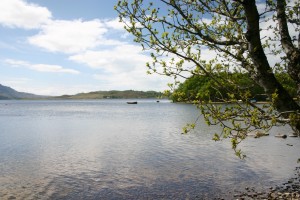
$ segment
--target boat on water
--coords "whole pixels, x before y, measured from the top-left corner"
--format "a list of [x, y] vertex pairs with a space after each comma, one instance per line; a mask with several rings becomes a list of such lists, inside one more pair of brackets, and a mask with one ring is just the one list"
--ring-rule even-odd
[[127, 102], [127, 104], [137, 104], [137, 101], [133, 101], [135, 102]]

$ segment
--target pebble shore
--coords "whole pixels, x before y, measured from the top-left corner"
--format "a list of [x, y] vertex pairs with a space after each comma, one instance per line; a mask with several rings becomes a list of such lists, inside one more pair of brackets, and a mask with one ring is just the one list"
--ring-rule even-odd
[[256, 188], [245, 188], [245, 192], [238, 192], [234, 194], [233, 199], [240, 200], [253, 200], [251, 199], [260, 200], [282, 200], [300, 200], [300, 167], [295, 168], [295, 177], [290, 179], [286, 182], [280, 185], [273, 187], [271, 187], [264, 191], [260, 191]]

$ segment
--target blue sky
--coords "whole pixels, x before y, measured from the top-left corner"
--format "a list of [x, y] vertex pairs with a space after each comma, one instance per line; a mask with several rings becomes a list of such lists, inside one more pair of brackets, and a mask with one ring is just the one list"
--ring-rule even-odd
[[125, 90], [129, 89], [140, 90], [152, 90], [161, 91], [167, 89], [167, 83], [172, 81], [163, 76], [155, 75], [146, 75], [145, 62], [152, 60], [148, 55], [141, 51], [141, 46], [133, 43], [131, 37], [123, 29], [123, 25], [118, 22], [117, 13], [113, 8], [118, 0], [11, 0], [1, 0], [0, 5], [0, 84], [7, 85], [19, 91], [45, 95], [58, 95], [101, 90]]

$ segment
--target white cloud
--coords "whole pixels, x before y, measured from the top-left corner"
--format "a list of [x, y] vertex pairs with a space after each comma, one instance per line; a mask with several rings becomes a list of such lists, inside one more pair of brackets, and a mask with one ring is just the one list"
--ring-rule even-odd
[[[102, 45], [118, 45], [123, 43], [123, 42], [106, 37], [105, 34], [110, 30], [114, 30], [118, 32], [122, 30], [124, 32], [123, 25], [117, 18], [101, 20], [97, 19], [86, 21], [81, 20], [83, 19], [69, 20], [53, 20], [51, 12], [47, 8], [31, 3], [26, 2], [26, 0], [0, 0], [0, 25], [12, 28], [34, 29], [38, 29], [39, 33], [28, 38], [28, 42], [32, 45], [45, 49], [51, 52], [55, 52], [71, 54], [82, 52], [96, 47]], [[126, 37], [123, 32], [123, 35], [117, 34], [121, 37]]]
[[7, 86], [22, 85], [26, 84], [31, 81], [32, 81], [31, 79], [23, 77], [1, 77], [1, 83]]
[[[28, 38], [28, 42], [33, 45], [40, 47], [47, 50], [51, 52], [57, 52], [69, 54], [74, 54], [82, 52], [93, 49], [100, 46], [111, 46], [122, 45], [125, 43], [119, 40], [112, 39], [112, 33], [113, 31], [117, 33], [117, 37], [119, 37], [123, 39], [127, 37], [127, 36], [123, 28], [123, 24], [116, 19], [104, 20], [95, 19], [88, 21], [83, 21], [81, 18], [76, 20], [52, 20], [47, 23], [42, 25], [40, 32], [36, 35], [32, 36]], [[120, 32], [124, 32], [121, 35]]]
[[0, 3], [0, 23], [4, 26], [10, 27], [12, 28], [14, 27], [28, 29], [34, 29], [38, 28], [43, 24], [47, 23], [51, 18], [51, 12], [46, 8], [35, 4], [29, 3], [23, 0], [1, 0]]
[[116, 19], [107, 20], [104, 22], [107, 27], [110, 28], [122, 31], [126, 30], [124, 28], [125, 23], [124, 25], [124, 23], [119, 21], [119, 18], [114, 18]]
[[114, 47], [106, 50], [98, 51], [88, 51], [84, 53], [75, 55], [70, 57], [69, 59], [75, 62], [87, 65], [90, 68], [102, 70], [102, 73], [97, 73], [92, 76], [95, 80], [99, 81], [102, 90], [110, 90], [114, 89], [123, 90], [129, 89], [142, 90], [154, 90], [161, 91], [167, 89], [167, 83], [172, 82], [173, 79], [165, 76], [153, 75], [147, 75], [146, 61], [151, 61], [150, 56], [144, 55], [140, 46], [127, 44]]
[[77, 20], [70, 21], [62, 20], [54, 20], [43, 26], [41, 32], [37, 35], [33, 36], [28, 39], [29, 43], [36, 46], [41, 47], [52, 52], [76, 53], [90, 49], [96, 47], [103, 39], [103, 34], [107, 32], [107, 30], [102, 23], [98, 20], [87, 21]]
[[167, 84], [174, 81], [172, 78], [155, 74], [151, 75], [147, 75], [144, 68], [140, 67], [142, 68], [139, 70], [134, 71], [130, 72], [125, 72], [114, 74], [95, 74], [94, 73], [93, 78], [99, 81], [99, 85], [101, 85], [101, 90], [126, 90], [130, 89], [139, 90], [144, 90], [144, 91], [148, 90], [163, 91], [167, 89], [168, 89]]
[[16, 85], [17, 86], [12, 87], [18, 89], [20, 91], [24, 91], [35, 94], [42, 95], [56, 96], [68, 94], [66, 95], [72, 95], [84, 92], [98, 91], [99, 89], [97, 86], [93, 85], [86, 84], [86, 85], [79, 84], [73, 83], [75, 84], [65, 84], [53, 83], [49, 84], [42, 83], [38, 84]]
[[[145, 66], [145, 63], [150, 60], [149, 56], [142, 54], [142, 50], [140, 46], [126, 44], [123, 44], [107, 50], [91, 51], [84, 52], [84, 53], [71, 56], [69, 59], [76, 62], [84, 64], [92, 68], [98, 69], [102, 69], [108, 72], [117, 73], [127, 71], [127, 72], [135, 70], [137, 68]], [[145, 69], [146, 72], [146, 68]]]
[[71, 95], [83, 92], [97, 91], [100, 90], [98, 85], [93, 84], [89, 84], [63, 83], [65, 84], [57, 83], [52, 81], [48, 82], [38, 81], [22, 77], [13, 77], [1, 76], [0, 74], [1, 84], [8, 86], [20, 92], [24, 92], [31, 93], [39, 95], [44, 95], [55, 96], [67, 94]]
[[71, 69], [66, 69], [58, 65], [54, 65], [40, 64], [33, 64], [35, 65], [31, 65], [30, 69], [42, 72], [47, 72], [60, 73], [64, 73], [79, 74], [79, 71]]
[[57, 65], [39, 64], [32, 64], [25, 61], [16, 60], [8, 59], [4, 61], [6, 62], [5, 63], [13, 67], [22, 67], [30, 69], [36, 71], [43, 72], [60, 73], [66, 73], [75, 74], [79, 74], [80, 72], [76, 70], [63, 68], [62, 66]]
[[210, 24], [212, 23], [212, 19], [211, 18], [207, 18], [203, 17], [201, 21], [199, 21], [199, 23], [203, 23]]

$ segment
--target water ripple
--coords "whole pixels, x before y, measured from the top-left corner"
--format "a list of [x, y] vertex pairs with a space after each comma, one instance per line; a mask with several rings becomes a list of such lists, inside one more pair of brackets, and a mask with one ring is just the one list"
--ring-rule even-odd
[[[214, 197], [230, 197], [235, 189], [258, 186], [265, 187], [292, 176], [300, 146], [300, 139], [279, 140], [273, 137], [266, 137], [258, 140], [249, 139], [243, 143], [242, 147], [249, 157], [244, 161], [236, 158], [228, 142], [217, 143], [211, 140], [213, 133], [220, 131], [219, 127], [207, 127], [201, 118], [197, 129], [186, 135], [181, 135], [181, 129], [185, 124], [193, 121], [198, 115], [198, 111], [191, 105], [164, 103], [157, 104], [156, 101], [144, 101], [139, 100], [139, 104], [129, 107], [124, 100], [113, 100], [109, 101], [6, 101], [0, 102], [0, 183], [0, 199], [155, 199], [210, 199]], [[287, 127], [273, 131], [288, 131]]]

